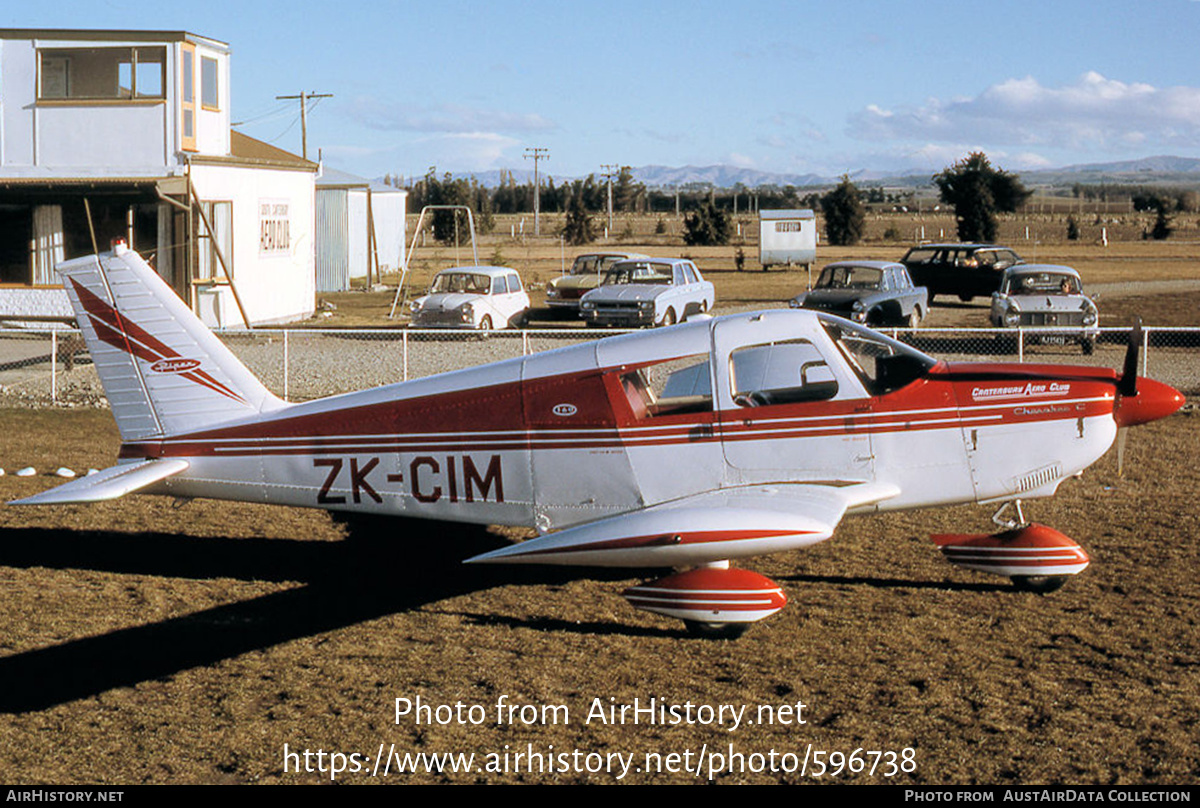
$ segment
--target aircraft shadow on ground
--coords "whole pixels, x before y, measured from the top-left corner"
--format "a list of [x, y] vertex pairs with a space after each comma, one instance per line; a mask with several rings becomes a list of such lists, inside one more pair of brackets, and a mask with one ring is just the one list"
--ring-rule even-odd
[[462, 559], [504, 545], [503, 539], [471, 525], [439, 525], [435, 541], [423, 542], [352, 538], [333, 542], [186, 537], [174, 534], [32, 529], [9, 529], [0, 550], [0, 566], [23, 568], [42, 567], [194, 579], [232, 578], [250, 581], [296, 582], [299, 586], [165, 620], [65, 642], [0, 658], [0, 713], [33, 712], [118, 687], [130, 686], [293, 640], [418, 607], [447, 598], [502, 585], [564, 583], [595, 571], [602, 577], [612, 572], [548, 567], [462, 566]]

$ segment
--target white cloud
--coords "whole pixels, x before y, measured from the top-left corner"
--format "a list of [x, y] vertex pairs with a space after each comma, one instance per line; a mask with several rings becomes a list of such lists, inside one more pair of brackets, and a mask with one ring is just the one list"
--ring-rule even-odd
[[1200, 147], [1200, 87], [1157, 88], [1143, 83], [1124, 83], [1090, 70], [1073, 83], [1060, 87], [1045, 87], [1032, 77], [1010, 79], [989, 87], [975, 97], [949, 100], [930, 99], [920, 106], [886, 109], [873, 103], [851, 117], [847, 133], [866, 140], [911, 140], [930, 143], [985, 142], [989, 144], [1040, 148], [1098, 150], [1128, 148], [1132, 143], [1144, 147]]
[[437, 166], [439, 171], [449, 170], [457, 172], [482, 171], [510, 165], [517, 160], [517, 156], [507, 153], [520, 146], [522, 141], [502, 135], [486, 132], [459, 133], [419, 138], [406, 145], [406, 151], [421, 154], [430, 165]]
[[367, 96], [361, 96], [352, 100], [346, 107], [349, 116], [363, 125], [376, 130], [439, 133], [470, 133], [484, 131], [511, 132], [517, 133], [542, 132], [557, 129], [557, 124], [539, 114], [482, 109], [453, 104], [425, 106], [383, 100]]

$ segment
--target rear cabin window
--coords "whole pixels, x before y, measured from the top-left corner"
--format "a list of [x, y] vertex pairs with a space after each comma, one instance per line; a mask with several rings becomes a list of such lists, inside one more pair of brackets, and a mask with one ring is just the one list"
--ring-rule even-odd
[[620, 374], [619, 378], [624, 393], [635, 416], [645, 418], [712, 411], [712, 399], [709, 354], [698, 354], [647, 365]]

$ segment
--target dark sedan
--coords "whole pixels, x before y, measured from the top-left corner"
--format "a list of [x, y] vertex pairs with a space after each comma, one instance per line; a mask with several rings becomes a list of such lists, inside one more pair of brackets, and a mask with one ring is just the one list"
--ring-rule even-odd
[[790, 301], [790, 307], [812, 309], [829, 312], [869, 326], [897, 326], [917, 328], [928, 308], [926, 288], [915, 287], [905, 267], [899, 263], [876, 261], [848, 261], [829, 264], [823, 269], [814, 288], [797, 296]]

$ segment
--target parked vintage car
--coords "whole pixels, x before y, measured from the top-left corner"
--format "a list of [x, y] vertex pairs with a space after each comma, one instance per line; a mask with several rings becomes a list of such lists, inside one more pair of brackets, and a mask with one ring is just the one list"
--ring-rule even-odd
[[705, 280], [692, 262], [685, 259], [663, 258], [645, 258], [618, 262], [609, 269], [600, 286], [584, 295], [580, 305], [581, 314], [588, 324], [598, 326], [614, 325], [631, 327], [672, 325], [693, 314], [710, 311], [715, 301], [713, 284]]
[[510, 268], [489, 266], [464, 266], [443, 270], [436, 275], [427, 294], [410, 303], [412, 327], [450, 327], [486, 330], [520, 325], [530, 306], [530, 300], [516, 271]]
[[[1027, 264], [1008, 268], [1003, 274], [1000, 289], [992, 297], [990, 317], [993, 327], [1033, 329], [1025, 334], [1025, 340], [1045, 343], [1079, 342], [1085, 354], [1092, 354], [1098, 335], [1098, 311], [1094, 302], [1084, 294], [1079, 273], [1072, 268], [1058, 265]], [[1001, 335], [1001, 343], [1012, 344], [1015, 340], [1012, 336]]]
[[1020, 263], [1024, 260], [1010, 248], [988, 244], [966, 243], [926, 244], [911, 248], [901, 260], [907, 269], [914, 283], [927, 288], [930, 304], [939, 295], [953, 295], [965, 302], [977, 296], [987, 297], [998, 290], [1002, 272], [1009, 267]]
[[821, 310], [872, 326], [892, 325], [917, 328], [928, 309], [927, 289], [914, 285], [905, 267], [898, 263], [878, 261], [846, 261], [829, 264], [822, 271], [813, 289], [798, 295], [789, 302], [789, 307]]
[[648, 258], [649, 256], [637, 253], [620, 252], [585, 253], [576, 257], [569, 272], [561, 277], [551, 280], [546, 286], [546, 303], [549, 308], [578, 312], [581, 298], [585, 294], [598, 286], [609, 268], [619, 261], [636, 258]]

